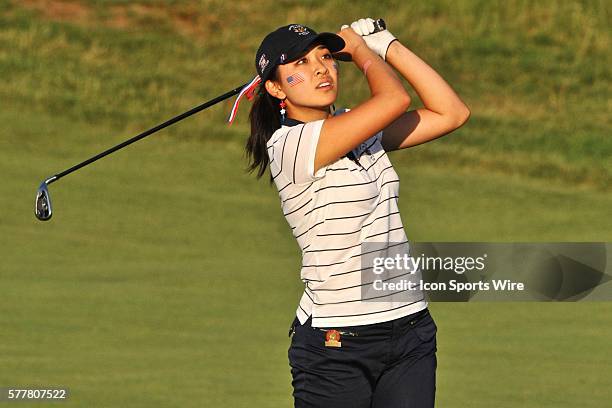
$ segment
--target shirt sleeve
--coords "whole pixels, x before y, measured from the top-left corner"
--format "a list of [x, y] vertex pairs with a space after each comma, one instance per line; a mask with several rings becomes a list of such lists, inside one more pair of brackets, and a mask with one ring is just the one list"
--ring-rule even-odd
[[384, 149], [382, 145], [382, 139], [383, 131], [381, 131], [376, 134], [363, 142], [352, 151], [359, 158], [364, 152], [369, 154], [376, 153]]
[[384, 150], [382, 145], [383, 129], [376, 134], [368, 140], [368, 145], [374, 144], [373, 145], [374, 149], [377, 151], [380, 149]]
[[285, 176], [288, 180], [295, 184], [302, 184], [312, 182], [324, 176], [326, 168], [324, 166], [315, 173], [314, 170], [314, 165], [316, 150], [322, 126], [324, 120], [320, 120], [298, 125], [292, 127], [274, 142], [274, 147], [273, 151], [274, 161], [280, 165], [278, 172]]

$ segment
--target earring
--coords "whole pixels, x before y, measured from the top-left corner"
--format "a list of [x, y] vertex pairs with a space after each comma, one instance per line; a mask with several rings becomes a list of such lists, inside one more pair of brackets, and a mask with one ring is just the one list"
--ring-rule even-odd
[[280, 106], [281, 122], [283, 124], [286, 118], [286, 109], [285, 111], [286, 106], [287, 106], [285, 101], [283, 100], [282, 100], [279, 105]]

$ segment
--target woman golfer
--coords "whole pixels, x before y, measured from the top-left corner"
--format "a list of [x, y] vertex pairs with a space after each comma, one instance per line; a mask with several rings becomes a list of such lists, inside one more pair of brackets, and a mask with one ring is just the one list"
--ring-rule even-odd
[[[435, 404], [436, 327], [421, 291], [407, 285], [401, 290], [385, 284], [405, 281], [418, 283], [422, 273], [395, 261], [398, 255], [408, 255], [410, 249], [398, 210], [399, 178], [385, 153], [428, 142], [460, 127], [469, 118], [469, 110], [447, 83], [428, 65], [403, 45], [388, 30], [376, 31], [373, 19], [360, 19], [336, 34], [316, 32], [300, 24], [284, 26], [266, 36], [256, 54], [257, 77], [250, 87], [251, 93], [259, 83], [255, 100], [250, 113], [251, 133], [246, 146], [251, 169], [261, 177], [268, 167], [279, 192], [282, 210], [302, 252], [301, 278], [305, 286], [290, 333], [292, 337], [289, 353], [295, 406], [324, 408], [431, 407]], [[335, 110], [334, 105], [338, 95], [339, 74], [335, 57], [339, 55], [349, 57], [368, 82], [371, 97], [349, 110]], [[411, 100], [393, 68], [410, 83], [424, 104], [424, 108], [406, 112]]]

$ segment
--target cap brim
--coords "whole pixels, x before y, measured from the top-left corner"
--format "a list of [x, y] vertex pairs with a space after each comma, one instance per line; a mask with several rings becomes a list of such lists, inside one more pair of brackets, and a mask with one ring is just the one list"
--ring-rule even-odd
[[345, 47], [345, 43], [343, 39], [339, 36], [333, 33], [326, 32], [318, 34], [305, 43], [301, 44], [299, 49], [294, 49], [294, 51], [290, 53], [288, 62], [293, 61], [300, 57], [314, 45], [323, 44], [331, 53], [335, 53], [341, 50]]
[[317, 35], [311, 44], [314, 43], [320, 43], [324, 45], [328, 48], [330, 52], [335, 53], [341, 50], [345, 47], [345, 41], [339, 36], [333, 33], [325, 32]]

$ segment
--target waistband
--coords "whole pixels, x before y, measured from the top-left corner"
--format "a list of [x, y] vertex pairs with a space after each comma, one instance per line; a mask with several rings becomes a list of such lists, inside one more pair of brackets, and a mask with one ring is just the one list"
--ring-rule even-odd
[[[405, 326], [414, 326], [418, 322], [429, 315], [430, 315], [428, 308], [419, 311], [393, 320], [365, 325], [355, 326], [331, 327], [320, 328], [311, 326], [312, 322], [312, 316], [310, 316], [303, 326], [310, 327], [317, 330], [326, 331], [333, 329], [337, 330], [341, 333], [357, 336], [361, 333], [365, 333], [374, 331], [387, 330], [392, 331], [395, 329]], [[289, 338], [293, 332], [296, 326], [300, 326], [299, 320], [296, 316], [289, 330]]]

